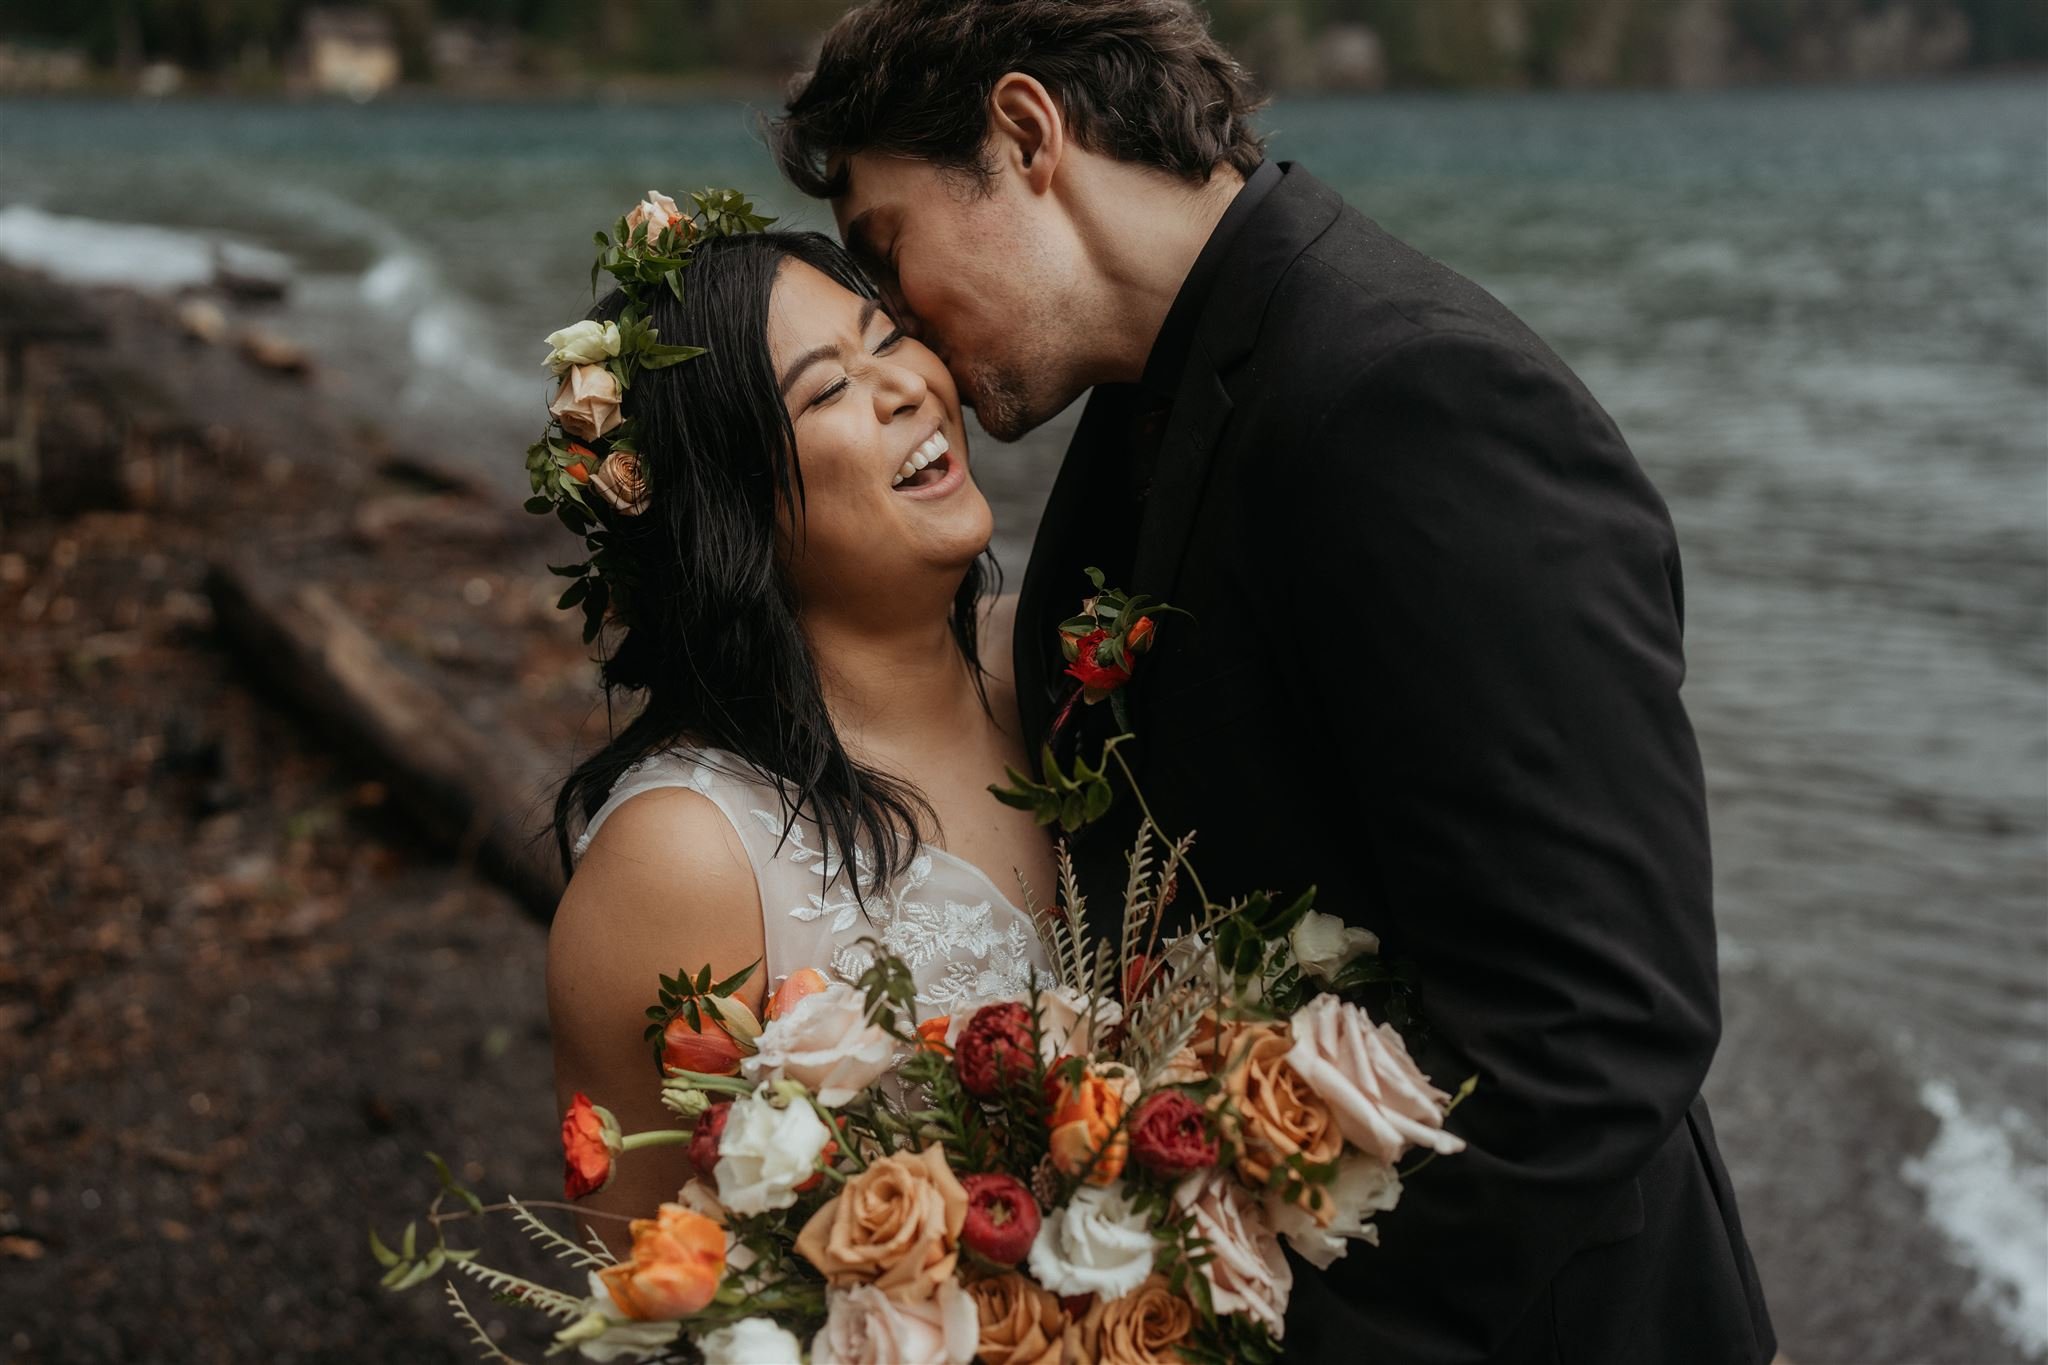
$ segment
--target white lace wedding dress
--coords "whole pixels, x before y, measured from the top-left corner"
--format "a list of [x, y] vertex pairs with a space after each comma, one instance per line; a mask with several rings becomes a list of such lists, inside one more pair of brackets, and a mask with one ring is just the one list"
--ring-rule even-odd
[[[732, 823], [746, 849], [758, 882], [763, 918], [766, 980], [771, 983], [806, 966], [819, 968], [828, 978], [854, 982], [872, 965], [873, 951], [861, 939], [876, 939], [911, 968], [917, 985], [920, 1017], [960, 1012], [991, 1000], [1021, 997], [1047, 962], [1038, 936], [1026, 914], [979, 867], [928, 844], [890, 885], [862, 902], [815, 822], [800, 816], [784, 835], [785, 807], [777, 788], [736, 757], [715, 749], [676, 749], [635, 764], [623, 774], [574, 847], [579, 859], [608, 815], [633, 797], [658, 788], [685, 787], [710, 799]], [[868, 883], [869, 855], [858, 849], [855, 866], [863, 886]]]

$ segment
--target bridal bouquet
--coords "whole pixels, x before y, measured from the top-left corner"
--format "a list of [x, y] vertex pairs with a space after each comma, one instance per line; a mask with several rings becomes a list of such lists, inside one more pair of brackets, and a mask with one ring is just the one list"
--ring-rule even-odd
[[[1097, 936], [1065, 850], [1052, 906], [1025, 897], [1052, 968], [1026, 994], [951, 1016], [920, 1013], [910, 967], [881, 947], [858, 982], [833, 981], [809, 966], [770, 986], [760, 1018], [738, 997], [755, 968], [715, 982], [708, 967], [661, 978], [646, 1031], [673, 1126], [626, 1134], [607, 1110], [578, 1093], [562, 1124], [567, 1200], [600, 1190], [637, 1151], [681, 1146], [694, 1173], [671, 1200], [631, 1222], [628, 1256], [560, 1234], [517, 1199], [502, 1206], [587, 1275], [578, 1293], [493, 1270], [446, 1241], [446, 1222], [488, 1210], [436, 1160], [444, 1189], [428, 1213], [430, 1247], [409, 1227], [396, 1250], [371, 1235], [389, 1285], [405, 1289], [448, 1269], [560, 1321], [554, 1348], [599, 1360], [917, 1362], [1060, 1365], [1064, 1362], [1269, 1361], [1277, 1357], [1293, 1275], [1283, 1244], [1318, 1268], [1379, 1237], [1373, 1215], [1396, 1206], [1405, 1176], [1464, 1145], [1443, 1123], [1473, 1082], [1449, 1096], [1420, 1072], [1396, 1028], [1368, 1012], [1366, 990], [1394, 980], [1372, 935], [1312, 909], [1312, 895], [1211, 902], [1189, 860], [1191, 837], [1163, 837], [1132, 783], [1143, 817], [1128, 857], [1118, 934]], [[1104, 591], [1068, 626], [1077, 685], [1099, 700], [1121, 686], [1157, 628], [1143, 601]], [[1071, 830], [1110, 805], [1110, 772], [1128, 768], [1111, 739], [1095, 764], [1044, 757], [1042, 781], [1019, 774], [997, 795]], [[448, 1300], [486, 1353], [505, 1360], [450, 1282]], [[1184, 893], [1192, 903], [1167, 932], [1169, 907]]]

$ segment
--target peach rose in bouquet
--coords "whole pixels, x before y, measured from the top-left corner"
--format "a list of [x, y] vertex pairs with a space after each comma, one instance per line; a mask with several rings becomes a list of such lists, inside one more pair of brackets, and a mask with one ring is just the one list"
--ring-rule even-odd
[[1120, 1298], [1098, 1300], [1090, 1309], [1075, 1333], [1076, 1359], [1103, 1365], [1175, 1365], [1183, 1359], [1176, 1347], [1194, 1331], [1195, 1315], [1191, 1302], [1173, 1293], [1163, 1277], [1153, 1275], [1133, 1292]]
[[985, 1365], [1063, 1365], [1064, 1339], [1071, 1321], [1057, 1296], [1020, 1273], [1011, 1272], [975, 1281], [966, 1288], [976, 1307], [979, 1324], [979, 1340], [974, 1354]]
[[956, 1281], [948, 1278], [930, 1298], [907, 1303], [865, 1283], [827, 1293], [827, 1320], [812, 1342], [812, 1365], [965, 1365], [974, 1358], [978, 1335], [975, 1303]]
[[936, 1143], [915, 1154], [900, 1152], [877, 1160], [846, 1180], [842, 1190], [813, 1214], [796, 1238], [795, 1246], [836, 1288], [869, 1282], [899, 1301], [930, 1299], [942, 1285], [953, 1284], [958, 1257], [958, 1241], [969, 1202], [967, 1193], [952, 1171], [941, 1148]]
[[[1212, 1102], [1218, 1105], [1219, 1127], [1240, 1147], [1235, 1169], [1253, 1188], [1264, 1188], [1274, 1169], [1294, 1157], [1314, 1166], [1334, 1162], [1343, 1151], [1343, 1136], [1331, 1107], [1288, 1062], [1292, 1043], [1284, 1024], [1262, 1023], [1226, 1025], [1219, 1039], [1219, 1052], [1226, 1060], [1218, 1074], [1222, 1087]], [[1319, 1219], [1326, 1217], [1317, 1187], [1303, 1184], [1297, 1194]]]

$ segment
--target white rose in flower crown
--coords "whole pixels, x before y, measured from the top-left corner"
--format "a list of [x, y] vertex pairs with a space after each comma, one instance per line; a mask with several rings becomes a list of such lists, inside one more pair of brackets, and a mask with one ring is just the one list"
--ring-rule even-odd
[[827, 1291], [827, 1321], [812, 1342], [812, 1365], [966, 1365], [974, 1357], [980, 1337], [976, 1304], [955, 1279], [946, 1279], [929, 1299], [901, 1303], [870, 1284]]
[[597, 440], [620, 424], [621, 392], [616, 378], [600, 364], [582, 364], [571, 367], [564, 375], [561, 386], [549, 404], [549, 411], [569, 434], [584, 440]]
[[1395, 1208], [1403, 1188], [1394, 1166], [1361, 1152], [1343, 1156], [1335, 1182], [1322, 1188], [1335, 1213], [1327, 1226], [1319, 1225], [1313, 1213], [1271, 1191], [1264, 1202], [1270, 1226], [1306, 1261], [1320, 1270], [1347, 1254], [1352, 1239], [1378, 1245], [1378, 1230], [1371, 1215]]
[[1387, 1024], [1375, 1028], [1365, 1010], [1331, 995], [1319, 996], [1294, 1014], [1290, 1027], [1293, 1044], [1286, 1062], [1333, 1110], [1343, 1137], [1354, 1146], [1384, 1162], [1395, 1162], [1409, 1146], [1421, 1146], [1444, 1155], [1462, 1151], [1466, 1142], [1442, 1129], [1449, 1095], [1435, 1087], [1413, 1062], [1400, 1035]]
[[756, 1082], [787, 1077], [810, 1088], [824, 1107], [844, 1106], [888, 1070], [896, 1049], [886, 1032], [868, 1020], [864, 993], [844, 982], [835, 982], [823, 991], [804, 997], [791, 1009], [766, 1025], [756, 1041], [757, 1051], [743, 1062], [745, 1077]]
[[547, 335], [546, 344], [551, 348], [546, 364], [554, 374], [560, 375], [573, 365], [598, 364], [619, 354], [622, 342], [617, 322], [583, 320]]
[[801, 1344], [795, 1336], [771, 1319], [757, 1317], [745, 1319], [705, 1335], [697, 1343], [705, 1365], [804, 1365]]
[[1311, 910], [1288, 932], [1290, 947], [1304, 977], [1326, 983], [1330, 982], [1356, 957], [1378, 953], [1380, 945], [1377, 936], [1369, 931], [1347, 925], [1338, 917]]
[[673, 228], [681, 232], [682, 216], [678, 206], [672, 198], [658, 191], [649, 190], [645, 198], [626, 215], [626, 240], [630, 239], [635, 229], [643, 222], [647, 224], [646, 240], [650, 245], [657, 240], [663, 228]]
[[1215, 1312], [1246, 1316], [1266, 1326], [1277, 1339], [1284, 1333], [1286, 1307], [1291, 1293], [1292, 1271], [1276, 1236], [1250, 1191], [1239, 1180], [1213, 1169], [1188, 1178], [1174, 1192], [1175, 1203], [1190, 1214], [1197, 1233], [1205, 1239], [1214, 1257], [1199, 1268], [1210, 1287]]
[[713, 1171], [720, 1202], [734, 1215], [749, 1216], [791, 1206], [797, 1198], [796, 1187], [813, 1177], [816, 1159], [832, 1137], [830, 1130], [808, 1103], [794, 1102], [779, 1108], [764, 1094], [757, 1093], [734, 1101], [718, 1141], [719, 1156]]
[[1097, 1293], [1108, 1299], [1116, 1299], [1136, 1289], [1152, 1272], [1155, 1242], [1147, 1219], [1132, 1208], [1119, 1181], [1103, 1186], [1082, 1186], [1066, 1207], [1047, 1211], [1027, 1256], [1031, 1275], [1048, 1290], [1063, 1296]]

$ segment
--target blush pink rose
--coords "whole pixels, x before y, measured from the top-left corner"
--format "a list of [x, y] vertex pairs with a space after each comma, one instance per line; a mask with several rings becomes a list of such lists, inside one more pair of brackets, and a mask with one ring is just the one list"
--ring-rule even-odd
[[947, 1279], [933, 1297], [913, 1302], [898, 1301], [870, 1284], [828, 1291], [826, 1322], [811, 1344], [812, 1365], [965, 1365], [974, 1357], [979, 1341], [979, 1316], [974, 1300], [955, 1279]]
[[1277, 1339], [1284, 1333], [1286, 1308], [1292, 1289], [1292, 1270], [1275, 1234], [1251, 1192], [1224, 1172], [1212, 1170], [1190, 1178], [1175, 1189], [1175, 1203], [1187, 1212], [1212, 1256], [1199, 1269], [1209, 1284], [1214, 1310], [1219, 1314], [1243, 1315], [1267, 1327]]
[[1374, 1026], [1366, 1011], [1333, 995], [1320, 995], [1296, 1013], [1289, 1025], [1293, 1043], [1286, 1062], [1330, 1106], [1345, 1140], [1382, 1162], [1395, 1162], [1411, 1145], [1444, 1154], [1462, 1151], [1466, 1142], [1442, 1129], [1449, 1095], [1435, 1087], [1412, 1060], [1400, 1035], [1388, 1025]]
[[564, 374], [561, 386], [549, 404], [549, 410], [569, 434], [585, 440], [597, 440], [621, 424], [621, 392], [616, 378], [603, 365], [586, 364], [573, 366]]

